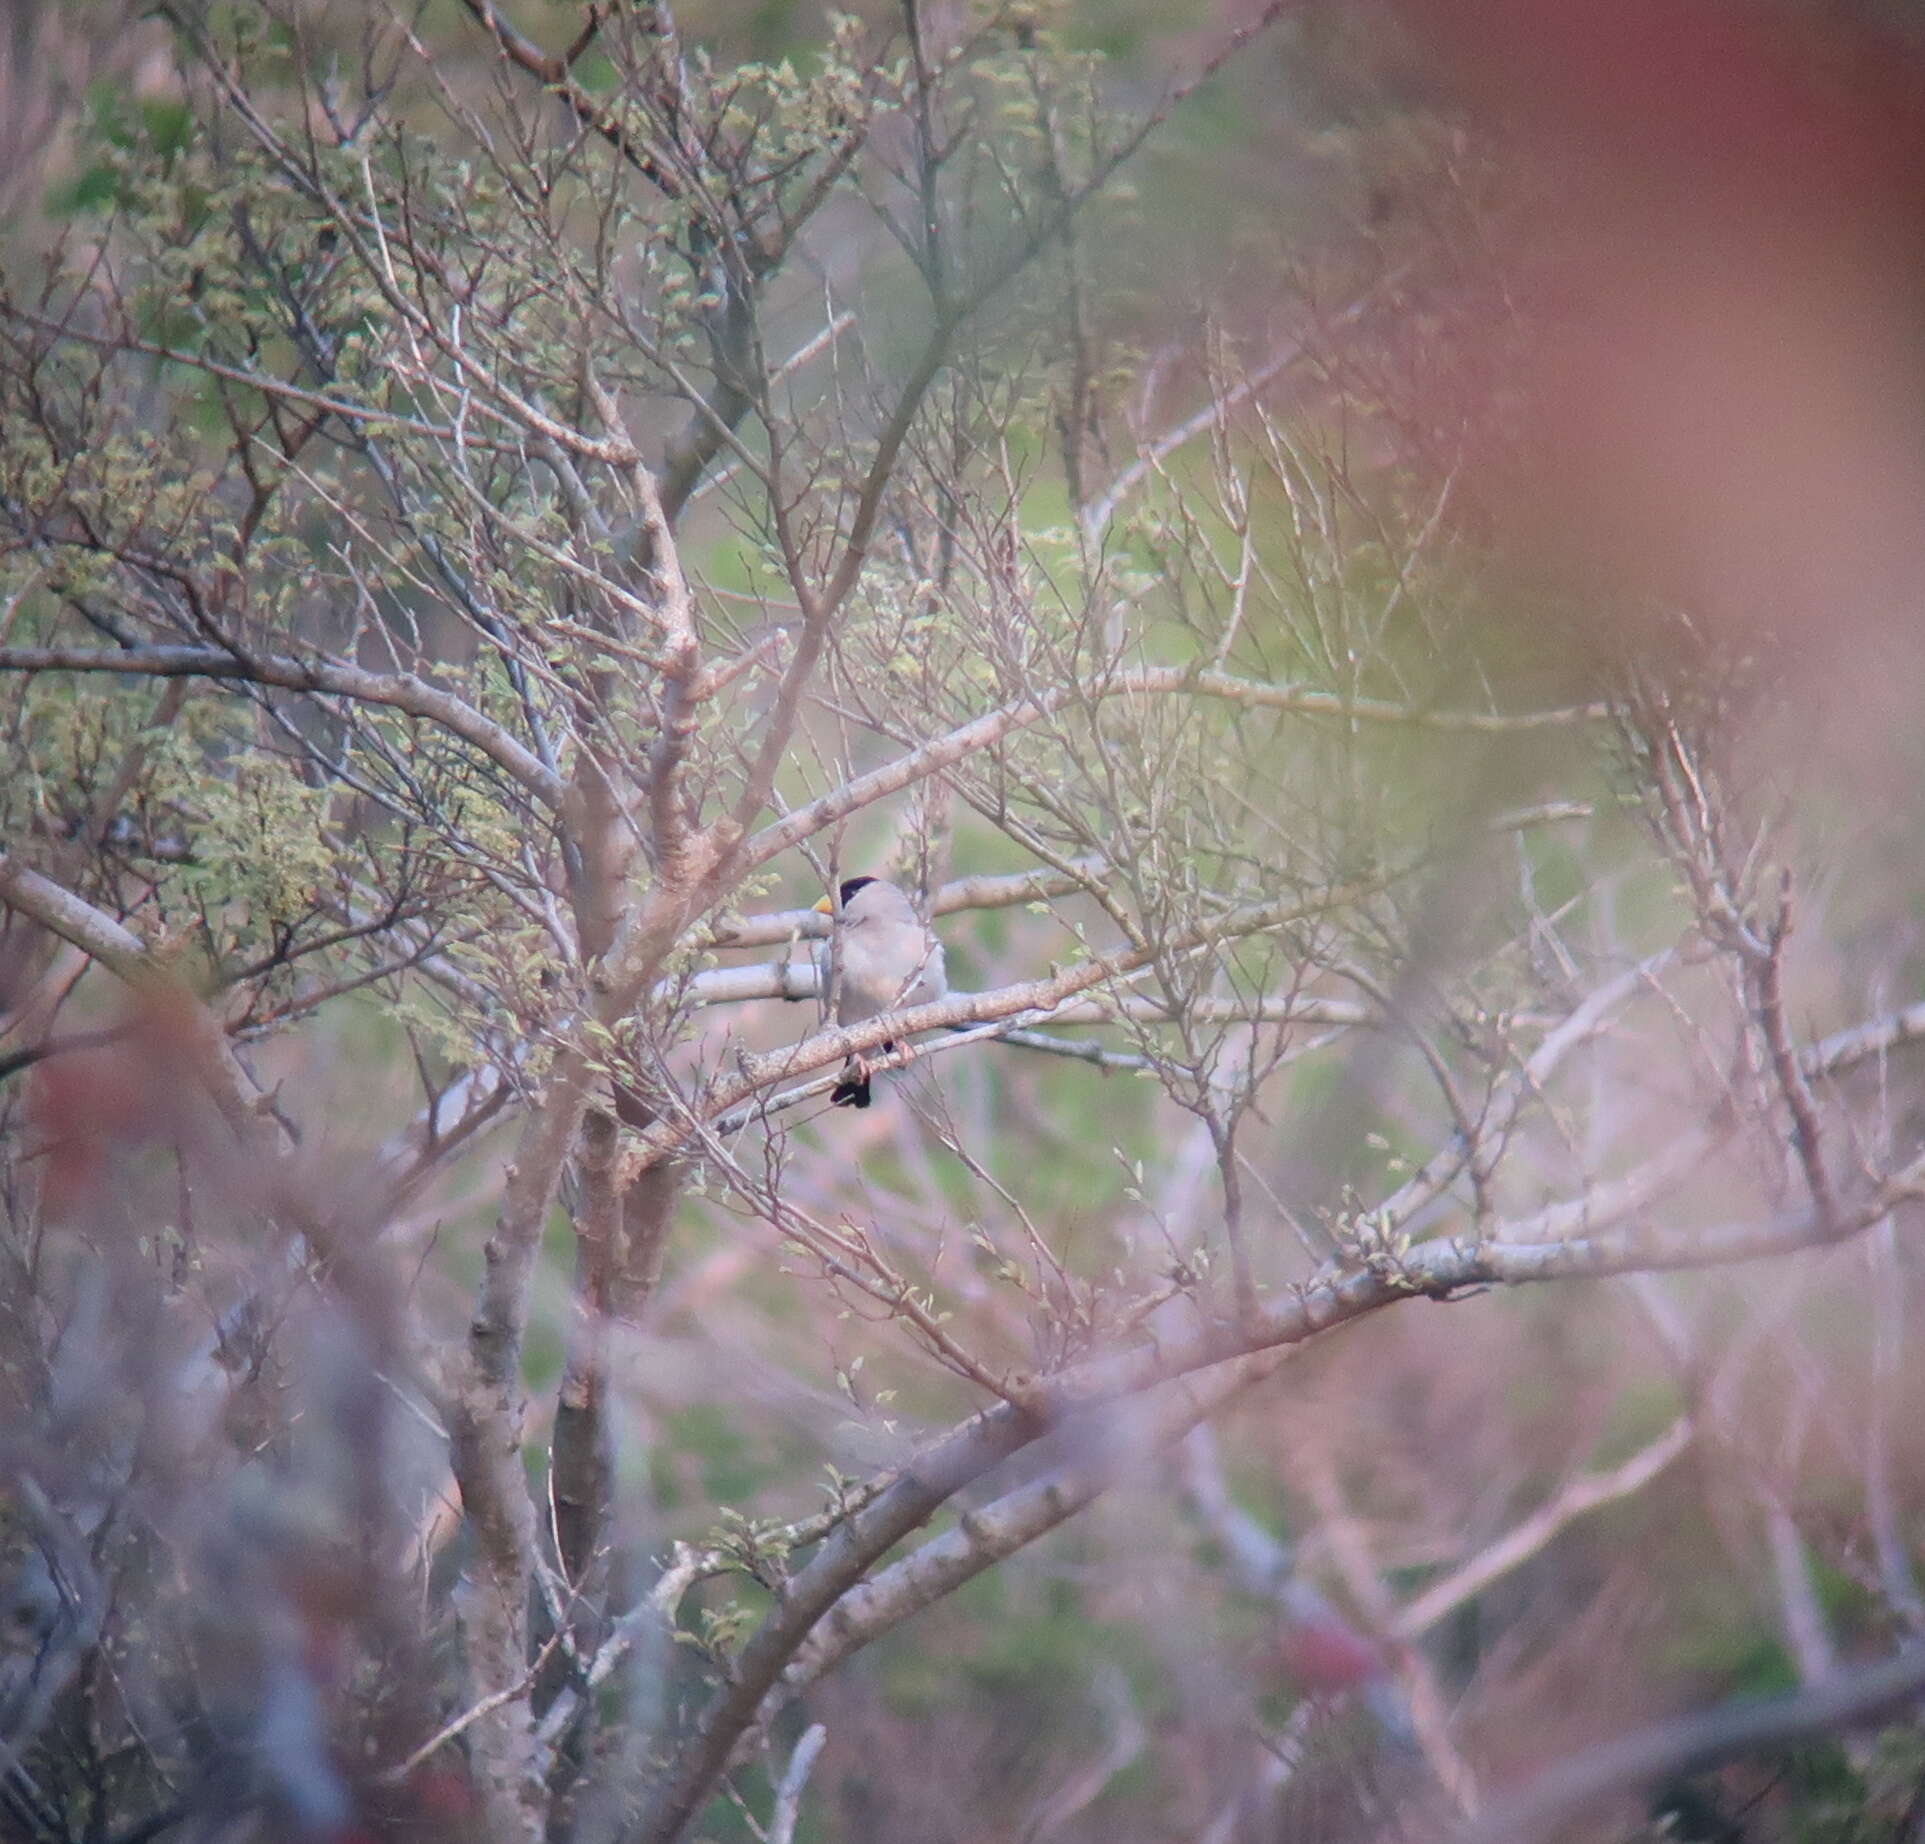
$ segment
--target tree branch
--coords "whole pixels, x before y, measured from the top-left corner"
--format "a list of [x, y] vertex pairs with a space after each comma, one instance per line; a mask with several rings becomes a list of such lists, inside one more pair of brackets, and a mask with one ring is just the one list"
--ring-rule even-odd
[[1240, 1394], [1271, 1376], [1288, 1353], [1280, 1350], [1254, 1354], [1160, 1388], [1147, 1397], [1090, 1417], [1087, 1424], [1061, 1431], [1072, 1457], [1036, 1479], [979, 1509], [962, 1512], [954, 1529], [932, 1540], [842, 1598], [801, 1649], [782, 1679], [784, 1696], [794, 1694], [897, 1625], [1064, 1522], [1155, 1454], [1174, 1444]]
[[1818, 1685], [1787, 1696], [1751, 1703], [1733, 1703], [1705, 1712], [1671, 1718], [1594, 1748], [1548, 1771], [1523, 1792], [1491, 1807], [1477, 1820], [1454, 1833], [1450, 1844], [1522, 1844], [1564, 1825], [1611, 1796], [1713, 1768], [1729, 1760], [1813, 1736], [1825, 1735], [1900, 1712], [1925, 1694], [1925, 1645], [1912, 1645], [1878, 1663], [1846, 1670]]
[[526, 747], [463, 700], [408, 673], [375, 673], [337, 661], [304, 661], [282, 656], [183, 646], [145, 646], [114, 650], [82, 648], [0, 648], [0, 671], [104, 673], [160, 677], [197, 677], [240, 681], [302, 692], [331, 695], [390, 708], [437, 724], [470, 743], [551, 809], [560, 806], [566, 787], [561, 778]]
[[1635, 1494], [1667, 1468], [1690, 1446], [1694, 1430], [1689, 1416], [1680, 1417], [1666, 1432], [1611, 1470], [1580, 1475], [1473, 1558], [1408, 1601], [1398, 1613], [1394, 1627], [1400, 1638], [1415, 1639], [1503, 1575], [1536, 1555], [1573, 1522], [1600, 1507]]
[[1860, 1208], [1827, 1225], [1810, 1213], [1718, 1229], [1605, 1236], [1559, 1245], [1426, 1243], [1399, 1263], [1325, 1275], [1265, 1307], [1251, 1324], [1207, 1323], [1183, 1335], [1109, 1354], [1032, 1381], [1019, 1408], [1007, 1402], [946, 1435], [910, 1462], [871, 1504], [839, 1526], [743, 1649], [731, 1674], [681, 1753], [679, 1768], [648, 1807], [638, 1833], [644, 1844], [670, 1844], [710, 1792], [793, 1654], [876, 1559], [923, 1522], [956, 1491], [1074, 1413], [1190, 1372], [1305, 1340], [1405, 1298], [1448, 1299], [1461, 1290], [1656, 1269], [1716, 1266], [1820, 1246], [1879, 1221], [1896, 1203], [1925, 1197], [1924, 1157], [1890, 1177]]
[[1599, 721], [1610, 715], [1610, 706], [1600, 703], [1521, 713], [1429, 710], [1300, 686], [1273, 684], [1210, 670], [1170, 667], [1113, 673], [1098, 683], [1049, 687], [980, 716], [817, 799], [753, 835], [743, 849], [740, 867], [750, 871], [814, 834], [914, 782], [941, 771], [1066, 708], [1121, 696], [1191, 694], [1303, 715], [1479, 734], [1504, 734]]

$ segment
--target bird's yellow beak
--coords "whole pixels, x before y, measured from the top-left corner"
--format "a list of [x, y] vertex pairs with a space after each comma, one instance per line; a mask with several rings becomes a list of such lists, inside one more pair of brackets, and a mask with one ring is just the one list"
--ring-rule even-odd
[[833, 914], [833, 899], [826, 895], [812, 906], [814, 912], [826, 915]]

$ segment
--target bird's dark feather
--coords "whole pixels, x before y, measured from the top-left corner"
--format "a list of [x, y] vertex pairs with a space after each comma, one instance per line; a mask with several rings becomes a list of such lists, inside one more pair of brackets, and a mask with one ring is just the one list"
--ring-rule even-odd
[[852, 1106], [865, 1109], [871, 1105], [871, 1083], [868, 1076], [864, 1075], [858, 1079], [848, 1078], [839, 1081], [831, 1093], [831, 1104], [837, 1106]]

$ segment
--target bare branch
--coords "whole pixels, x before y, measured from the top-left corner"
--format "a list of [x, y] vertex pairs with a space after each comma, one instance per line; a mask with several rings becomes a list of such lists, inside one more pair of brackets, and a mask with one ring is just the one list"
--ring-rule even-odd
[[742, 868], [747, 871], [884, 797], [986, 750], [1012, 733], [1045, 720], [1074, 705], [1130, 696], [1193, 695], [1309, 716], [1479, 734], [1501, 734], [1583, 724], [1608, 718], [1609, 706], [1600, 703], [1523, 713], [1426, 710], [1297, 686], [1269, 684], [1219, 672], [1172, 667], [1116, 673], [1095, 684], [1044, 687], [1021, 701], [985, 714], [822, 797], [754, 834], [743, 847]]
[[473, 745], [550, 808], [561, 804], [564, 782], [530, 750], [461, 699], [410, 674], [372, 672], [340, 662], [181, 646], [148, 646], [109, 651], [79, 648], [0, 648], [0, 672], [65, 672], [235, 680], [304, 692], [326, 694], [390, 708], [438, 724]]
[[1242, 1393], [1271, 1376], [1286, 1354], [1277, 1350], [1237, 1359], [1066, 1427], [1058, 1437], [1072, 1456], [1031, 1482], [978, 1509], [962, 1512], [953, 1530], [930, 1541], [842, 1598], [802, 1649], [782, 1680], [789, 1695], [825, 1674], [844, 1659], [1002, 1559], [1040, 1538]]
[[826, 1739], [826, 1731], [821, 1724], [813, 1724], [799, 1737], [777, 1789], [766, 1834], [767, 1844], [792, 1844], [800, 1812], [801, 1799], [814, 1764]]
[[1545, 1836], [1615, 1794], [1707, 1770], [1733, 1759], [1808, 1737], [1827, 1735], [1902, 1711], [1925, 1694], [1925, 1646], [1911, 1646], [1877, 1663], [1847, 1670], [1817, 1686], [1763, 1702], [1736, 1703], [1658, 1723], [1587, 1752], [1549, 1771], [1523, 1793], [1497, 1804], [1453, 1835], [1452, 1844], [1515, 1844]]
[[22, 863], [17, 857], [0, 853], [0, 904], [31, 918], [131, 983], [147, 976], [150, 970], [145, 943], [124, 925]]
[[1467, 1562], [1405, 1603], [1397, 1615], [1396, 1630], [1405, 1638], [1417, 1638], [1505, 1574], [1535, 1556], [1573, 1522], [1600, 1507], [1634, 1495], [1671, 1465], [1690, 1446], [1694, 1430], [1689, 1416], [1679, 1418], [1665, 1433], [1610, 1470], [1575, 1476], [1550, 1499]]

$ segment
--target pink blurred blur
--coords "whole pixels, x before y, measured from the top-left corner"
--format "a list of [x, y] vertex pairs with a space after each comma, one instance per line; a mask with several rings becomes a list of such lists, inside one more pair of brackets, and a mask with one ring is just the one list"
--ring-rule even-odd
[[1814, 662], [1874, 669], [1907, 632], [1925, 575], [1925, 68], [1919, 46], [1828, 12], [1822, 20], [1754, 0], [1627, 0], [1611, 5], [1515, 0], [1404, 0], [1402, 11], [1430, 65], [1483, 125], [1507, 136], [1548, 181], [1543, 201], [1500, 255], [1536, 329], [1516, 395], [1522, 423], [1468, 483], [1507, 536], [1580, 579], [1681, 600], [1713, 623], [1763, 625]]

